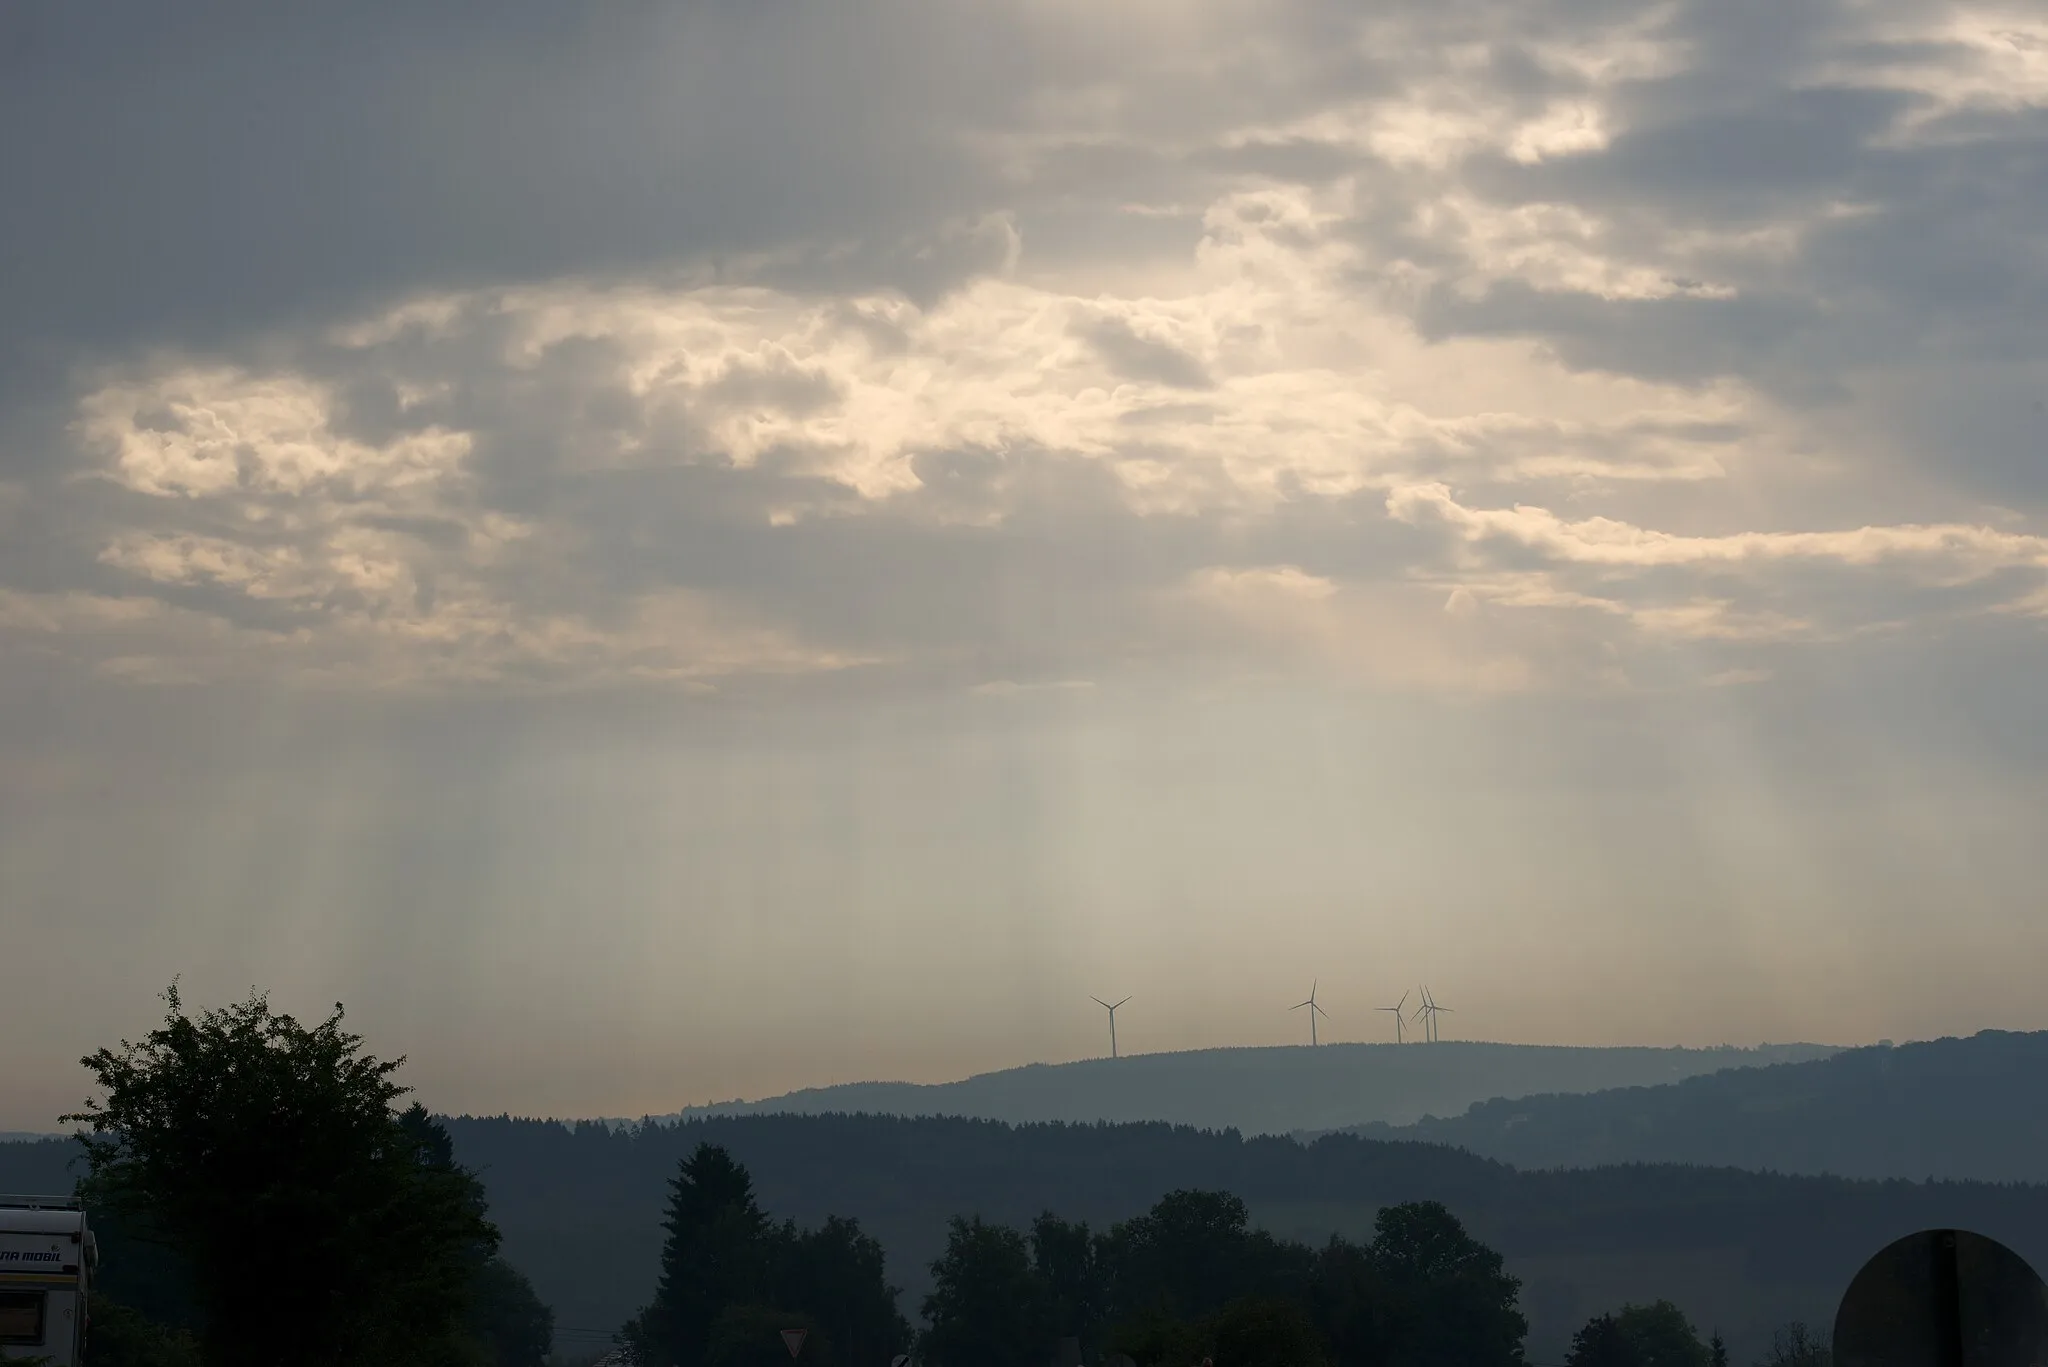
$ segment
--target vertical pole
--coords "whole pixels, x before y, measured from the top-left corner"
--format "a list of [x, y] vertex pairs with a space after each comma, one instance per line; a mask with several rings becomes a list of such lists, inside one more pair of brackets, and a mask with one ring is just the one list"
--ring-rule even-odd
[[1951, 1229], [1939, 1231], [1935, 1240], [1934, 1259], [1934, 1312], [1936, 1336], [1935, 1367], [1964, 1367], [1964, 1340], [1961, 1320], [1960, 1285], [1957, 1232]]

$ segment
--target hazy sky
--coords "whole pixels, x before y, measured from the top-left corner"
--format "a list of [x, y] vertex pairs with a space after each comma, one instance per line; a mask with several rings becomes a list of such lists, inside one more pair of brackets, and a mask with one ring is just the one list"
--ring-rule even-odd
[[437, 1108], [622, 1115], [859, 1077], [934, 1079], [1102, 1048], [1098, 995], [1136, 995], [1119, 1020], [1127, 1050], [1293, 1041], [1312, 977], [1339, 1039], [1387, 1034], [1377, 1007], [1427, 976], [1461, 1037], [1570, 1042], [1840, 1041], [2041, 1026], [2048, 956], [2048, 17], [2038, 5], [1888, 0], [1242, 0], [681, 0], [115, 5], [10, 0], [0, 25], [0, 1128], [42, 1128], [85, 1095], [78, 1055], [149, 1026], [173, 974], [201, 1005], [261, 987], [304, 1016], [336, 1000]]

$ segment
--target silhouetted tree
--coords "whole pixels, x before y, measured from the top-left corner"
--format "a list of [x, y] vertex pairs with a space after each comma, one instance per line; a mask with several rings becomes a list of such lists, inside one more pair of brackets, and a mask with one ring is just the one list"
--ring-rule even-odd
[[924, 1356], [935, 1367], [1044, 1367], [1055, 1345], [1054, 1310], [1048, 1290], [1033, 1268], [1026, 1238], [1010, 1227], [986, 1223], [978, 1217], [951, 1220], [946, 1251], [930, 1266], [935, 1285], [923, 1304], [928, 1327], [923, 1339]]
[[769, 1240], [770, 1224], [755, 1202], [750, 1175], [724, 1148], [705, 1143], [684, 1160], [669, 1185], [670, 1197], [664, 1228], [666, 1233], [655, 1297], [620, 1335], [641, 1361], [661, 1367], [703, 1367], [715, 1322], [730, 1307], [768, 1304], [773, 1267]]
[[707, 1367], [791, 1367], [792, 1359], [782, 1336], [785, 1331], [800, 1330], [804, 1333], [795, 1367], [831, 1367], [839, 1356], [827, 1335], [819, 1331], [815, 1318], [804, 1313], [755, 1305], [738, 1305], [721, 1310], [711, 1328], [703, 1360]]
[[1707, 1346], [1700, 1341], [1691, 1323], [1677, 1306], [1665, 1299], [1646, 1306], [1626, 1305], [1614, 1315], [1615, 1323], [1630, 1344], [1643, 1367], [1709, 1367], [1711, 1354]]
[[1156, 1307], [1115, 1323], [1107, 1332], [1107, 1344], [1113, 1354], [1127, 1356], [1141, 1367], [1190, 1367], [1213, 1355], [1213, 1325], [1207, 1321], [1193, 1321], [1177, 1318]]
[[1327, 1348], [1310, 1317], [1307, 1307], [1297, 1300], [1269, 1298], [1244, 1298], [1231, 1302], [1213, 1317], [1207, 1335], [1212, 1349], [1208, 1356], [1225, 1367], [1321, 1367], [1329, 1361]]
[[1728, 1367], [1729, 1357], [1725, 1342], [1717, 1329], [1713, 1333], [1708, 1343], [1710, 1362], [1710, 1367]]
[[1121, 1319], [1147, 1314], [1192, 1322], [1241, 1297], [1303, 1298], [1306, 1294], [1314, 1258], [1304, 1246], [1279, 1242], [1263, 1231], [1251, 1231], [1246, 1203], [1227, 1191], [1176, 1190], [1161, 1198], [1147, 1214], [1115, 1225], [1100, 1247], [1110, 1312]]
[[1817, 1335], [1802, 1322], [1791, 1322], [1779, 1327], [1774, 1333], [1772, 1346], [1761, 1360], [1762, 1367], [1830, 1367], [1832, 1356], [1830, 1346], [1824, 1337]]
[[[526, 1277], [494, 1254], [495, 1242], [476, 1241], [469, 1249], [469, 1265], [458, 1290], [450, 1283], [417, 1286], [413, 1294], [420, 1297], [456, 1295], [464, 1308], [456, 1342], [457, 1354], [449, 1360], [464, 1367], [542, 1367], [553, 1348], [553, 1312], [541, 1302]], [[480, 1216], [487, 1206], [482, 1183], [456, 1163], [452, 1141], [445, 1127], [416, 1102], [399, 1116], [399, 1124], [413, 1144], [420, 1164], [444, 1182], [466, 1189], [467, 1201]], [[404, 1313], [418, 1313], [418, 1305], [405, 1308]]]
[[1034, 1221], [1029, 1238], [1034, 1269], [1047, 1293], [1056, 1337], [1079, 1339], [1085, 1360], [1093, 1361], [1099, 1344], [1108, 1291], [1102, 1248], [1104, 1242], [1092, 1235], [1087, 1224], [1069, 1222], [1048, 1211]]
[[91, 1367], [202, 1367], [199, 1344], [189, 1331], [156, 1323], [133, 1308], [97, 1291], [91, 1298], [88, 1350]]
[[1231, 1301], [1212, 1314], [1193, 1320], [1175, 1319], [1155, 1309], [1112, 1329], [1109, 1339], [1114, 1351], [1128, 1355], [1143, 1367], [1190, 1367], [1208, 1358], [1227, 1367], [1322, 1367], [1330, 1361], [1328, 1348], [1305, 1303], [1284, 1298], [1246, 1297]]
[[539, 1299], [529, 1279], [502, 1259], [493, 1257], [481, 1261], [474, 1272], [470, 1300], [463, 1331], [483, 1367], [543, 1367], [553, 1348], [554, 1312]]
[[105, 1094], [68, 1120], [86, 1123], [87, 1196], [119, 1223], [172, 1251], [198, 1321], [196, 1338], [212, 1367], [336, 1367], [460, 1363], [469, 1353], [461, 1329], [473, 1269], [498, 1241], [473, 1178], [455, 1166], [423, 1112], [395, 1115], [392, 1104], [408, 1090], [390, 1080], [404, 1060], [381, 1061], [363, 1052], [361, 1038], [341, 1029], [342, 1007], [310, 1030], [260, 997], [190, 1019], [173, 985], [163, 1025], [138, 1042], [100, 1050], [82, 1060]]
[[[800, 1233], [790, 1224], [781, 1233], [774, 1279], [776, 1304], [802, 1308], [803, 1325], [819, 1333], [845, 1362], [862, 1367], [884, 1364], [911, 1345], [913, 1334], [897, 1305], [898, 1289], [887, 1282], [882, 1247], [853, 1220], [832, 1215], [816, 1230]], [[811, 1361], [811, 1349], [807, 1338], [803, 1361]]]
[[1457, 1364], [1461, 1367], [1503, 1367], [1521, 1363], [1528, 1322], [1518, 1309], [1520, 1282], [1505, 1272], [1503, 1256], [1468, 1235], [1461, 1224], [1440, 1202], [1424, 1201], [1386, 1207], [1376, 1216], [1374, 1241], [1367, 1252], [1381, 1304], [1378, 1314], [1385, 1361], [1392, 1364], [1427, 1363]]
[[1385, 1362], [1399, 1333], [1381, 1270], [1375, 1264], [1370, 1249], [1334, 1235], [1317, 1256], [1310, 1301], [1316, 1321], [1338, 1361], [1345, 1364], [1377, 1364]]
[[1566, 1359], [1567, 1367], [1644, 1367], [1643, 1361], [1612, 1315], [1603, 1314], [1592, 1319], [1576, 1333]]

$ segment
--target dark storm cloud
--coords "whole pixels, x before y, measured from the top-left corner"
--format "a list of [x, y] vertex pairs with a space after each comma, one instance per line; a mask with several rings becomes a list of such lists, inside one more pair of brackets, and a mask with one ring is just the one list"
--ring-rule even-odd
[[8, 344], [17, 349], [60, 339], [122, 348], [142, 338], [191, 343], [297, 318], [343, 313], [410, 289], [623, 269], [833, 236], [892, 241], [981, 199], [986, 180], [931, 112], [935, 102], [963, 122], [995, 117], [1034, 57], [1030, 36], [957, 12], [887, 3], [859, 7], [633, 3], [573, 12], [547, 3], [260, 6], [216, 0], [172, 7], [25, 1], [7, 6], [0, 60], [0, 163], [9, 169], [0, 256], [16, 264], [0, 297]]

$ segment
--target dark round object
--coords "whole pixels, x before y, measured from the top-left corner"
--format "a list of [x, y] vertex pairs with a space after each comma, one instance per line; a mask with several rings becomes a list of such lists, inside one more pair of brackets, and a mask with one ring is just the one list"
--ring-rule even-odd
[[1840, 1304], [1832, 1333], [1834, 1367], [2048, 1367], [2048, 1287], [2022, 1257], [1995, 1241], [1965, 1230], [1926, 1230], [1894, 1242], [1872, 1257], [1853, 1279]]

